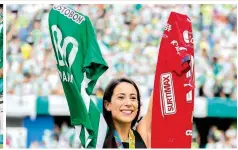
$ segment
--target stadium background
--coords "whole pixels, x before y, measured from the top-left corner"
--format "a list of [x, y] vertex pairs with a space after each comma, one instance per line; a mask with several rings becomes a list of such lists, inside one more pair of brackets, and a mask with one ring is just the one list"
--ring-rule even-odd
[[[237, 5], [233, 5], [229, 4], [225, 5], [199, 5], [195, 4], [189, 5], [143, 5], [138, 4], [122, 5], [68, 5], [86, 15], [88, 15], [94, 26], [97, 34], [97, 38], [104, 58], [110, 67], [99, 79], [94, 90], [94, 94], [92, 97], [99, 107], [101, 106], [103, 91], [109, 80], [115, 77], [126, 76], [134, 80], [139, 86], [142, 96], [142, 105], [143, 109], [142, 116], [146, 111], [148, 101], [153, 85], [155, 71], [159, 44], [162, 36], [163, 30], [170, 12], [174, 11], [186, 14], [190, 17], [193, 23], [193, 32], [194, 36], [196, 81], [194, 115], [193, 142], [191, 143], [193, 148], [201, 147], [210, 148], [237, 148], [237, 142], [237, 28]], [[7, 147], [16, 148], [38, 148], [78, 147], [79, 143], [78, 138], [74, 136], [73, 129], [69, 123], [69, 113], [63, 90], [58, 75], [55, 64], [55, 60], [48, 31], [48, 13], [51, 7], [50, 5], [7, 5], [7, 12], [7, 94], [7, 106], [6, 110], [7, 116], [7, 132], [6, 139]]]

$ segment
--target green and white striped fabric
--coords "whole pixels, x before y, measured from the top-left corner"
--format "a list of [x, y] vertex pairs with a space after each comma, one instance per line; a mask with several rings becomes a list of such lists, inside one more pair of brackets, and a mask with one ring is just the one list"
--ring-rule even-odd
[[82, 83], [81, 90], [81, 94], [85, 104], [88, 113], [84, 115], [88, 115], [90, 120], [91, 126], [95, 132], [93, 133], [85, 127], [81, 125], [79, 126], [75, 126], [76, 131], [79, 136], [83, 147], [92, 148], [102, 148], [106, 135], [107, 129], [107, 125], [105, 120], [102, 114], [99, 110], [95, 104], [91, 99], [89, 95], [88, 95], [86, 91], [88, 84], [90, 81], [85, 74], [85, 78]]

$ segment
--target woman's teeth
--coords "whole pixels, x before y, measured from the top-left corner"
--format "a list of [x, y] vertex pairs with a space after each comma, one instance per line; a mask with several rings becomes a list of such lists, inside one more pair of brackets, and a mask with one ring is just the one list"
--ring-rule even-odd
[[122, 113], [128, 115], [132, 114], [132, 110], [122, 110]]

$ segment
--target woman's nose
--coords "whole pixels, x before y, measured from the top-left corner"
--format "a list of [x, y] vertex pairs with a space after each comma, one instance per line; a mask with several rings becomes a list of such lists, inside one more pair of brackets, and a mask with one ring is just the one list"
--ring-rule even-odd
[[132, 104], [131, 100], [129, 99], [131, 98], [127, 98], [126, 100], [126, 104], [127, 106], [131, 106]]

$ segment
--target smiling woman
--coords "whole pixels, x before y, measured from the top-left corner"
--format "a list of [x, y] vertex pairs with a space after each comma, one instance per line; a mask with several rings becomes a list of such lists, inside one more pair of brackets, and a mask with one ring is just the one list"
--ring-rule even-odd
[[[104, 144], [104, 148], [146, 148], [145, 140], [144, 136], [139, 134], [144, 132], [137, 131], [143, 129], [138, 127], [136, 131], [132, 129], [138, 119], [140, 112], [140, 95], [139, 90], [136, 84], [131, 80], [124, 78], [119, 79], [115, 79], [110, 82], [105, 91], [103, 98], [104, 107], [103, 108], [103, 114], [106, 121], [109, 127], [109, 131], [108, 132]], [[147, 130], [144, 127], [143, 130]], [[146, 121], [141, 121], [144, 122]]]

